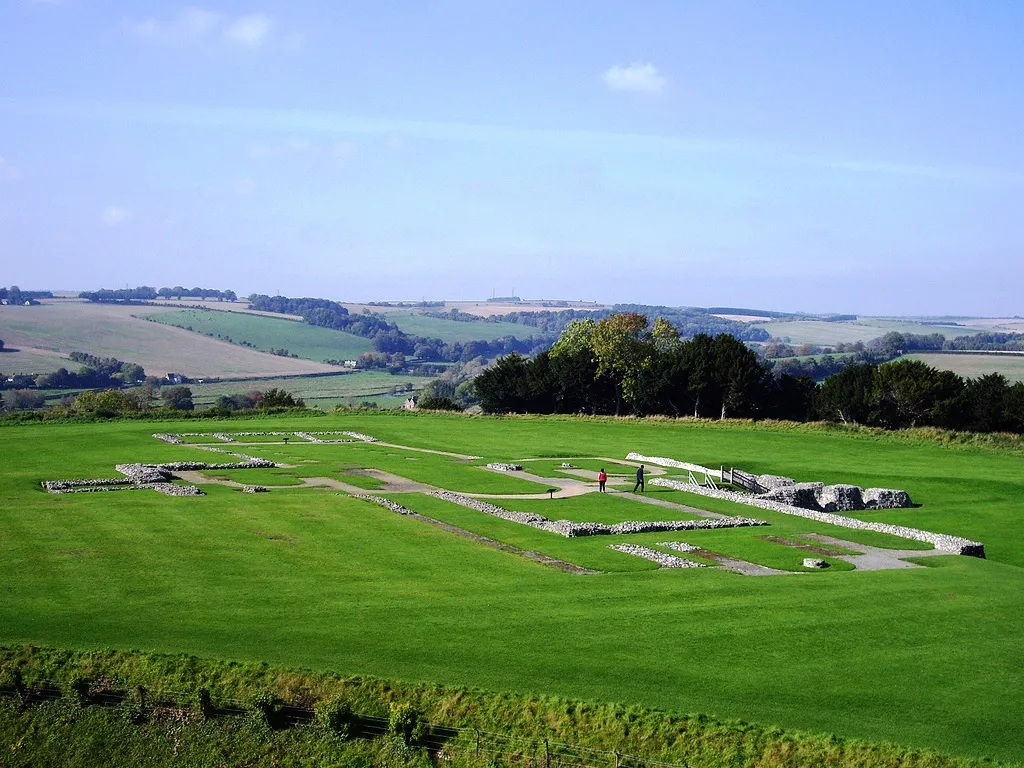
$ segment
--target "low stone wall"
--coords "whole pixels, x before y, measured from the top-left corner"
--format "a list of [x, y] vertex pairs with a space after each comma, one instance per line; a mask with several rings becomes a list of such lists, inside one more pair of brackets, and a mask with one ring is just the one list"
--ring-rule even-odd
[[652, 561], [665, 568], [701, 568], [706, 567], [704, 564], [658, 551], [647, 547], [633, 544], [616, 544], [608, 546], [612, 549]]
[[356, 494], [351, 497], [356, 498], [372, 502], [388, 509], [398, 514], [405, 515], [413, 515], [415, 513], [398, 503], [389, 499], [377, 496], [364, 494]]
[[749, 505], [776, 512], [805, 518], [840, 527], [874, 531], [931, 544], [938, 550], [955, 554], [984, 557], [984, 545], [964, 538], [930, 532], [908, 527], [860, 520], [828, 512], [807, 509], [774, 501], [761, 497], [719, 489], [715, 490], [704, 487], [662, 478], [653, 478], [649, 484]]
[[66, 493], [120, 490], [130, 490], [136, 487], [129, 478], [95, 478], [93, 479], [71, 480], [56, 480], [42, 481], [40, 485], [50, 493]]
[[739, 517], [723, 519], [705, 519], [678, 521], [627, 521], [613, 525], [590, 522], [581, 523], [565, 520], [552, 521], [540, 514], [511, 511], [483, 501], [448, 491], [431, 491], [429, 495], [497, 517], [568, 537], [641, 533], [683, 530], [702, 530], [767, 525], [765, 521]]
[[708, 468], [701, 465], [679, 461], [671, 458], [646, 456], [635, 452], [632, 452], [626, 455], [626, 460], [672, 468], [683, 469], [708, 475], [721, 479], [721, 470]]
[[494, 462], [486, 464], [486, 468], [491, 470], [508, 472], [515, 471], [522, 471], [524, 466], [517, 464]]
[[[258, 436], [295, 436], [312, 443], [343, 443], [360, 441], [365, 442], [379, 442], [376, 438], [362, 433], [351, 431], [322, 431], [300, 432], [262, 431], [249, 431], [229, 433], [220, 432], [212, 433], [154, 433], [152, 437], [171, 444], [184, 444], [184, 437], [212, 437], [228, 443], [235, 442], [237, 437]], [[342, 440], [322, 439], [328, 435], [344, 435], [352, 439]]]

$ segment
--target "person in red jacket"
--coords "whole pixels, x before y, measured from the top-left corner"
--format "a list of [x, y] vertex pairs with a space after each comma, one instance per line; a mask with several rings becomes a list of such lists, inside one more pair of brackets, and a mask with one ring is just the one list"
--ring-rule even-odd
[[607, 475], [604, 468], [602, 467], [598, 475], [599, 489], [600, 492], [605, 492], [605, 487], [607, 479]]

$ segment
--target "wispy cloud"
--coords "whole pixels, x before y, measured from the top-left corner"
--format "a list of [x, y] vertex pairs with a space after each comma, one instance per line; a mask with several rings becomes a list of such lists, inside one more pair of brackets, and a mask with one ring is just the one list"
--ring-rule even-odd
[[[927, 178], [952, 182], [1024, 184], [1024, 173], [1020, 169], [901, 162], [897, 160], [812, 153], [793, 147], [763, 142], [725, 140], [703, 137], [582, 130], [545, 129], [505, 125], [376, 118], [326, 111], [196, 107], [187, 105], [101, 104], [79, 102], [27, 101], [0, 98], [0, 114], [30, 115], [69, 120], [85, 119], [210, 129], [261, 131], [287, 136], [308, 135], [338, 140], [338, 136], [376, 136], [386, 143], [396, 137], [494, 145], [538, 146], [600, 151], [614, 150], [667, 155], [677, 154], [739, 158], [776, 165], [813, 167], [836, 172]], [[304, 139], [289, 139], [271, 143], [249, 145], [250, 157], [274, 156], [303, 147]]]
[[172, 16], [164, 18], [150, 17], [139, 20], [125, 20], [122, 25], [130, 34], [142, 40], [153, 43], [177, 45], [187, 45], [217, 40], [222, 40], [230, 44], [251, 48], [261, 47], [270, 35], [274, 24], [270, 17], [262, 13], [256, 13], [235, 17], [217, 11], [213, 11], [190, 5]]
[[128, 217], [127, 211], [123, 208], [117, 205], [107, 205], [103, 211], [101, 217], [101, 222], [106, 226], [115, 227], [120, 225], [126, 221]]
[[614, 65], [604, 73], [604, 83], [613, 90], [652, 93], [659, 93], [666, 87], [667, 81], [653, 64], [635, 62], [626, 66]]
[[332, 160], [338, 163], [343, 163], [352, 157], [356, 151], [356, 146], [350, 141], [339, 141], [332, 143], [313, 142], [307, 139], [293, 137], [282, 141], [260, 141], [250, 143], [246, 148], [246, 153], [251, 160], [264, 160], [285, 157], [305, 157]]
[[264, 42], [271, 31], [272, 21], [266, 14], [256, 13], [237, 18], [229, 23], [222, 33], [225, 40], [251, 48], [260, 47]]

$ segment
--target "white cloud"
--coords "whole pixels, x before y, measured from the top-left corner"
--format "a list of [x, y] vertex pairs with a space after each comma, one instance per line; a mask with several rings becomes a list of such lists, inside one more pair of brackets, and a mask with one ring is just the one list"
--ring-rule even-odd
[[122, 25], [129, 33], [147, 42], [176, 45], [190, 45], [213, 40], [218, 37], [226, 42], [245, 47], [254, 48], [262, 46], [269, 36], [273, 23], [272, 19], [263, 13], [256, 13], [235, 17], [189, 5], [175, 15], [168, 18], [149, 17], [141, 20], [125, 20]]
[[239, 17], [230, 22], [223, 32], [224, 39], [234, 43], [253, 48], [261, 46], [269, 34], [273, 23], [268, 16], [262, 13], [256, 13]]
[[613, 90], [653, 93], [661, 92], [667, 84], [666, 78], [662, 76], [653, 64], [634, 62], [627, 66], [615, 65], [608, 69], [604, 74], [604, 80], [607, 86]]
[[102, 213], [101, 220], [104, 225], [113, 227], [122, 224], [128, 217], [127, 211], [119, 206], [115, 205], [108, 205]]

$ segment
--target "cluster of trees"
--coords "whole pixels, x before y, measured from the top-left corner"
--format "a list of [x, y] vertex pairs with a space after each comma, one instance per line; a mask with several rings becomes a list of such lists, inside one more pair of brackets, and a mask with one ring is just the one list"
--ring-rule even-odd
[[10, 377], [0, 377], [0, 389], [69, 389], [131, 386], [146, 380], [145, 370], [137, 364], [123, 361], [110, 357], [102, 358], [87, 353], [74, 351], [69, 356], [72, 361], [83, 364], [77, 371], [70, 371], [66, 368], [62, 367], [51, 373], [33, 376], [27, 375], [18, 375]]
[[688, 337], [701, 333], [712, 335], [727, 333], [747, 341], [766, 341], [771, 337], [764, 329], [752, 327], [748, 324], [716, 316], [710, 310], [629, 304], [619, 304], [610, 309], [592, 310], [569, 309], [558, 311], [519, 311], [484, 317], [462, 312], [455, 308], [445, 312], [427, 313], [433, 317], [464, 322], [499, 322], [519, 324], [536, 328], [553, 337], [563, 332], [573, 322], [581, 319], [600, 320], [615, 314], [632, 313], [643, 315], [651, 322], [660, 317], [675, 326], [681, 335]]
[[684, 341], [673, 324], [660, 317], [650, 327], [647, 316], [637, 313], [618, 313], [596, 321], [590, 319], [573, 321], [550, 350], [529, 360], [515, 354], [504, 357], [475, 380], [475, 388], [485, 412], [585, 413], [596, 414], [654, 414], [753, 417], [774, 411], [775, 380], [750, 347], [729, 334], [699, 334]]
[[34, 302], [42, 298], [53, 298], [53, 293], [49, 291], [28, 291], [20, 289], [16, 284], [9, 287], [0, 287], [0, 301], [6, 300], [8, 303], [14, 305], [23, 304], [27, 301]]
[[643, 314], [622, 313], [600, 320], [574, 321], [550, 350], [530, 359], [514, 354], [504, 357], [474, 380], [474, 392], [486, 412], [578, 413], [767, 418], [801, 421], [820, 419], [894, 428], [931, 426], [978, 431], [1024, 431], [1024, 382], [1011, 385], [999, 373], [971, 380], [910, 360], [851, 364], [818, 386], [811, 378], [777, 375], [746, 344], [727, 333], [714, 337], [702, 333], [684, 341], [672, 324], [658, 318], [651, 327]]
[[981, 432], [1024, 432], [1024, 382], [1011, 385], [1002, 374], [994, 373], [974, 379], [964, 379], [951, 371], [939, 371], [918, 360], [898, 360], [883, 364], [866, 363], [849, 366], [839, 373], [827, 379], [815, 391], [813, 414], [822, 419], [871, 425], [892, 429], [920, 426], [929, 426]]
[[122, 303], [136, 301], [151, 301], [159, 297], [167, 299], [174, 298], [195, 298], [234, 301], [238, 298], [234, 291], [195, 287], [191, 288], [185, 288], [181, 286], [156, 288], [148, 286], [139, 286], [135, 288], [115, 289], [102, 289], [95, 291], [80, 292], [79, 297], [96, 303]]

